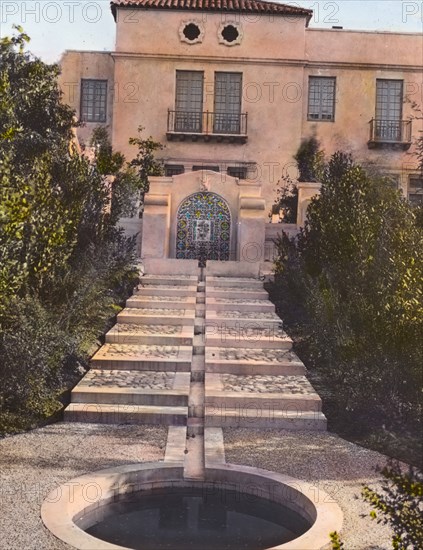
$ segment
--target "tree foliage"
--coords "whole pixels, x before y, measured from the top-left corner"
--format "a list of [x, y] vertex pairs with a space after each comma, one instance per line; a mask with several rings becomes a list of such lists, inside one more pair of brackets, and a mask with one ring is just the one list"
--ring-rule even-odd
[[108, 318], [119, 310], [118, 304], [127, 296], [136, 278], [134, 266], [135, 240], [125, 237], [118, 220], [125, 214], [132, 195], [145, 190], [148, 174], [156, 169], [153, 153], [155, 144], [152, 140], [138, 153], [137, 161], [140, 171], [130, 165], [120, 153], [113, 152], [106, 129], [96, 129], [93, 138], [95, 156], [93, 164], [79, 154], [73, 140], [74, 112], [61, 102], [61, 94], [57, 81], [59, 66], [46, 64], [24, 50], [29, 37], [17, 26], [18, 35], [0, 40], [0, 406], [0, 431], [11, 429], [18, 417], [44, 416], [57, 407], [57, 395], [78, 366], [85, 363], [98, 335], [102, 333]]
[[296, 223], [297, 219], [298, 203], [298, 182], [316, 182], [321, 180], [324, 167], [324, 153], [320, 148], [320, 142], [313, 136], [303, 140], [298, 151], [294, 157], [297, 163], [298, 171], [298, 175], [297, 179], [291, 177], [288, 173], [282, 176], [277, 186], [275, 204], [272, 211], [279, 214], [283, 223]]

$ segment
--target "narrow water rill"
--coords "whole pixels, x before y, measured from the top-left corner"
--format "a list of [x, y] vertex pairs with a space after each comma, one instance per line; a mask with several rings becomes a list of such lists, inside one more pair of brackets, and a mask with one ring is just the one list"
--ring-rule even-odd
[[321, 400], [305, 377], [305, 367], [292, 350], [292, 346], [253, 266], [244, 266], [243, 277], [240, 264], [235, 262], [163, 260], [154, 264], [157, 274], [143, 276], [140, 284], [106, 337], [106, 343], [92, 359], [92, 368], [73, 390], [71, 403], [64, 413], [67, 421], [168, 425], [166, 448], [162, 462], [130, 464], [96, 472], [70, 481], [51, 493], [42, 505], [42, 519], [53, 534], [73, 547], [83, 550], [263, 550], [267, 549], [316, 550], [325, 546], [330, 532], [342, 528], [342, 514], [337, 504], [325, 493], [308, 483], [277, 473], [225, 462], [224, 427], [239, 427], [250, 429], [326, 430], [326, 420], [321, 411]]

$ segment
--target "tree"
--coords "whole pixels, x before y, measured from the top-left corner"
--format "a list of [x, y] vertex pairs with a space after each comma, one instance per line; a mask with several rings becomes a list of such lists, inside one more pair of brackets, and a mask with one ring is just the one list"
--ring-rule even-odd
[[285, 223], [296, 223], [297, 219], [298, 201], [298, 182], [316, 182], [320, 180], [322, 174], [324, 163], [324, 153], [320, 148], [320, 144], [316, 138], [313, 136], [303, 140], [294, 158], [296, 160], [298, 169], [298, 179], [291, 178], [288, 174], [284, 175], [278, 183], [277, 188], [277, 196], [272, 211], [281, 215], [281, 220]]
[[79, 153], [72, 142], [75, 113], [61, 102], [61, 93], [57, 83], [58, 65], [47, 65], [24, 50], [29, 37], [17, 26], [18, 35], [0, 40], [0, 353], [0, 431], [10, 431], [49, 414], [58, 407], [57, 397], [64, 384], [74, 381], [76, 366], [86, 363], [95, 340], [104, 330], [108, 319], [115, 314], [135, 283], [135, 239], [126, 237], [119, 225], [129, 184], [140, 190], [144, 185], [134, 168], [129, 167], [121, 153], [113, 152], [106, 130], [97, 131], [94, 137], [98, 145], [93, 165]]

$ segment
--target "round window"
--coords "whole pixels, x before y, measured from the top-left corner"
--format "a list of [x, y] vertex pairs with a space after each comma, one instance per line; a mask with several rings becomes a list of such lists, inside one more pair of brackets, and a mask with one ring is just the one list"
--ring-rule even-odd
[[242, 27], [239, 23], [232, 21], [227, 21], [219, 26], [218, 33], [218, 39], [221, 44], [228, 46], [233, 46], [240, 45], [243, 37], [243, 32]]
[[224, 40], [227, 42], [231, 43], [235, 41], [239, 38], [239, 32], [237, 28], [233, 25], [226, 25], [223, 29], [221, 33]]
[[187, 40], [192, 41], [196, 40], [200, 37], [201, 32], [199, 28], [196, 24], [192, 23], [189, 23], [184, 27], [183, 32], [184, 35]]

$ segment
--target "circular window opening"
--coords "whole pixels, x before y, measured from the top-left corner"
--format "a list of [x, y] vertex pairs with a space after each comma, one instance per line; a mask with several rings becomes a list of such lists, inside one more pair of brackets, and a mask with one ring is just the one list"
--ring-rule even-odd
[[231, 25], [226, 25], [223, 30], [221, 34], [225, 41], [230, 43], [235, 41], [237, 40], [239, 36], [239, 32], [238, 30], [235, 26]]
[[190, 23], [184, 27], [183, 32], [184, 35], [187, 40], [192, 41], [196, 40], [199, 36], [200, 36], [201, 32], [198, 26], [193, 23]]

